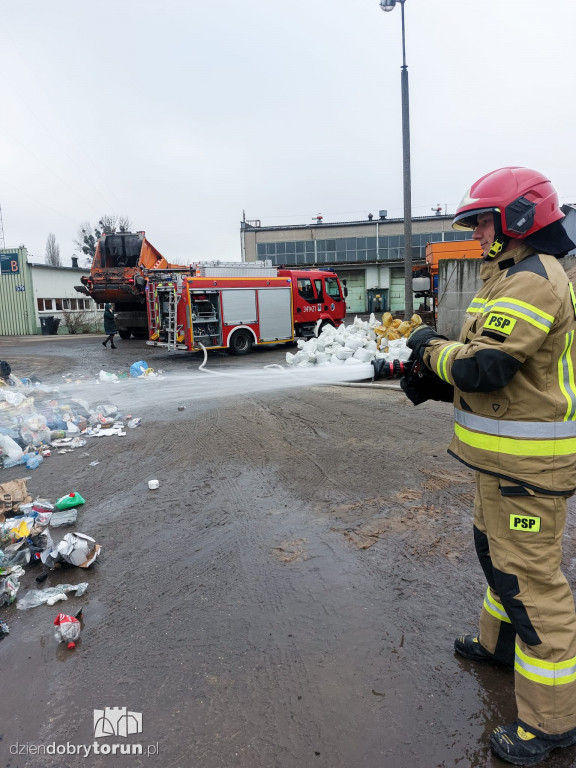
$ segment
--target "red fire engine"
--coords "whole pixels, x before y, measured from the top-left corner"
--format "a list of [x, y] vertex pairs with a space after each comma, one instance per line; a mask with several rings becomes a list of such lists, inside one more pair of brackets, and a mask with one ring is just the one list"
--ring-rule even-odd
[[291, 341], [296, 336], [311, 337], [318, 322], [340, 327], [346, 314], [345, 290], [334, 271], [327, 269], [304, 270], [276, 269], [263, 262], [195, 265], [188, 270], [157, 270], [149, 273], [146, 290], [150, 344], [176, 350], [199, 351], [202, 346], [208, 349], [226, 348], [234, 355], [248, 354], [253, 346]]

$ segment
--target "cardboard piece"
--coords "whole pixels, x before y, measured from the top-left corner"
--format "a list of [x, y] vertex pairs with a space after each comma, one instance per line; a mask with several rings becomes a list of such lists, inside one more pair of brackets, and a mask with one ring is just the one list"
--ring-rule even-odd
[[0, 484], [0, 515], [6, 515], [11, 516], [17, 513], [21, 505], [32, 502], [33, 498], [28, 492], [25, 479], [19, 479]]

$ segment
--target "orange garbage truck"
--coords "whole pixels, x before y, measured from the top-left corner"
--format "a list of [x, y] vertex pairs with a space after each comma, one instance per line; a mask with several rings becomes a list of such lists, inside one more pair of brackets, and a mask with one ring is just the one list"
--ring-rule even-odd
[[81, 277], [82, 286], [75, 286], [76, 291], [90, 296], [99, 304], [112, 303], [114, 310], [118, 333], [123, 340], [131, 337], [148, 338], [148, 330], [145, 291], [148, 275], [158, 269], [179, 268], [182, 266], [169, 263], [155, 247], [147, 240], [144, 231], [103, 234], [98, 240], [91, 268], [90, 276]]

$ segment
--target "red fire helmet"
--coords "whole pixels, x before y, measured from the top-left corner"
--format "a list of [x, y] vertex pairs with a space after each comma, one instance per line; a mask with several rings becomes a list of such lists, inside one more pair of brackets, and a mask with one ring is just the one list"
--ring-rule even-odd
[[472, 185], [458, 206], [452, 226], [456, 229], [475, 229], [478, 214], [485, 212], [493, 212], [497, 236], [502, 235], [509, 238], [519, 239], [527, 237], [564, 217], [559, 205], [557, 193], [549, 180], [539, 172], [524, 167], [505, 167], [486, 174]]

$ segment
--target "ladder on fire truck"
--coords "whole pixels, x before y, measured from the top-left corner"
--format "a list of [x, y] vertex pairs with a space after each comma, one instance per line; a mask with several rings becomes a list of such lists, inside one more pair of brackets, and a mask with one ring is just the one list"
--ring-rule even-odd
[[[159, 274], [155, 275], [156, 280], [150, 279], [147, 288], [147, 298], [150, 335], [152, 339], [157, 339], [165, 329], [167, 350], [176, 351], [179, 332], [177, 318], [178, 289], [181, 284], [181, 276], [175, 276], [172, 271], [169, 276], [173, 279], [157, 284], [162, 278]], [[167, 318], [162, 310], [158, 293], [158, 288], [162, 288], [162, 303], [167, 302]], [[162, 327], [164, 318], [166, 319], [166, 326]]]

